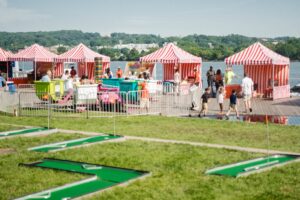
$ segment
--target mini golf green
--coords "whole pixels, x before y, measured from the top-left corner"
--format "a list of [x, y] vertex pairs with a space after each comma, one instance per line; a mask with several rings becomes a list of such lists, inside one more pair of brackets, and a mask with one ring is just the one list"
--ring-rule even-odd
[[16, 199], [19, 200], [29, 200], [33, 199], [38, 200], [55, 200], [70, 199], [79, 197], [100, 191], [119, 184], [125, 183], [128, 181], [139, 178], [150, 173], [148, 172], [114, 167], [87, 163], [77, 162], [64, 160], [52, 159], [42, 159], [44, 160], [33, 163], [27, 164], [21, 164], [23, 165], [33, 167], [38, 167], [57, 170], [61, 170], [76, 173], [80, 173], [89, 175], [93, 175], [93, 177], [84, 180], [60, 187], [33, 194], [23, 197]]
[[272, 155], [272, 156], [260, 158], [255, 159], [237, 163], [220, 167], [219, 167], [212, 169], [206, 171], [206, 174], [213, 175], [222, 175], [234, 177], [244, 176], [271, 168], [276, 166], [280, 166], [287, 163], [294, 161], [299, 160], [299, 156], [291, 155]]
[[4, 132], [0, 132], [0, 138], [3, 137], [19, 135], [25, 134], [40, 133], [53, 132], [55, 130], [56, 132], [56, 129], [49, 129], [45, 127], [38, 127], [36, 128], [31, 128], [19, 130], [9, 131]]
[[71, 148], [80, 146], [85, 145], [93, 144], [95, 143], [113, 140], [115, 139], [119, 139], [123, 138], [123, 136], [117, 135], [103, 135], [99, 136], [96, 136], [71, 140], [66, 141], [62, 142], [44, 145], [31, 148], [27, 149], [31, 151], [46, 152], [54, 151], [63, 150], [67, 148]]

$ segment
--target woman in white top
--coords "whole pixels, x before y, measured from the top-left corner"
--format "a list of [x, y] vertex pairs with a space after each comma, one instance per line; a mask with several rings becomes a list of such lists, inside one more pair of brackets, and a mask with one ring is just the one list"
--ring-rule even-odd
[[174, 79], [174, 91], [177, 95], [179, 92], [179, 86], [181, 81], [180, 78], [179, 70], [177, 69], [175, 70]]
[[224, 89], [222, 86], [218, 88], [217, 95], [217, 101], [219, 105], [220, 109], [220, 113], [222, 116], [223, 112], [223, 108], [224, 96]]

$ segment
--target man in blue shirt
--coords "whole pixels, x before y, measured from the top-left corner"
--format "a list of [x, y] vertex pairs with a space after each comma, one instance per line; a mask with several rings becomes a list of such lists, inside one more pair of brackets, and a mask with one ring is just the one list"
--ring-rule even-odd
[[4, 87], [6, 85], [6, 81], [2, 75], [1, 71], [0, 74], [0, 88]]
[[231, 111], [231, 110], [235, 111], [237, 119], [238, 117], [239, 119], [239, 115], [237, 107], [238, 103], [237, 95], [235, 90], [232, 90], [232, 94], [230, 96], [230, 104], [229, 109], [226, 115], [226, 118], [229, 119], [229, 115]]
[[42, 82], [51, 82], [51, 76], [52, 74], [50, 70], [48, 70], [46, 75], [44, 75], [41, 79]]

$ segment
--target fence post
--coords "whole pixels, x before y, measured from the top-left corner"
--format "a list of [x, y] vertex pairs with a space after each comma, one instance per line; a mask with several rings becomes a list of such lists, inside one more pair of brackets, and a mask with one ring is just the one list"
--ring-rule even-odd
[[21, 116], [21, 91], [18, 96], [19, 96], [18, 103], [20, 104], [18, 106], [19, 116]]
[[125, 95], [126, 111], [126, 115], [128, 118], [129, 114], [128, 111], [129, 113], [128, 106], [128, 102], [129, 104], [128, 97], [128, 92], [126, 92]]
[[51, 115], [50, 109], [51, 97], [49, 93], [48, 93], [47, 97], [48, 95], [48, 129], [50, 129], [50, 113]]
[[87, 115], [86, 113], [86, 119], [89, 119], [89, 103], [88, 99], [89, 95], [88, 97], [89, 93], [87, 93], [86, 96], [86, 107], [87, 113], [86, 111]]

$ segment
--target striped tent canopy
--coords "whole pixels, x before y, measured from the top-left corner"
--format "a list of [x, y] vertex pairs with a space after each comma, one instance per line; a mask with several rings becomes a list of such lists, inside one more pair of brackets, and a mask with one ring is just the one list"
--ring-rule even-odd
[[9, 60], [12, 61], [25, 61], [42, 62], [53, 62], [57, 55], [51, 52], [42, 46], [41, 46], [37, 44], [33, 44], [32, 46], [28, 47], [9, 57]]
[[280, 65], [287, 65], [290, 63], [289, 58], [282, 56], [271, 50], [266, 47], [259, 42], [257, 42], [245, 49], [225, 59], [225, 63], [228, 65]]
[[86, 46], [84, 44], [80, 43], [80, 44], [66, 52], [58, 56], [59, 57], [55, 60], [58, 62], [86, 62], [86, 63], [90, 62], [94, 62], [95, 57], [101, 57], [103, 62], [110, 62], [110, 57], [102, 55], [90, 49]]
[[8, 60], [10, 56], [11, 57], [13, 54], [11, 52], [3, 50], [4, 49], [0, 48], [0, 61], [3, 62], [10, 61]]
[[167, 45], [150, 54], [140, 58], [140, 61], [143, 62], [159, 62], [164, 64], [165, 63], [201, 63], [202, 61], [203, 60], [199, 57], [197, 57], [181, 49], [174, 44], [172, 43], [168, 43]]

